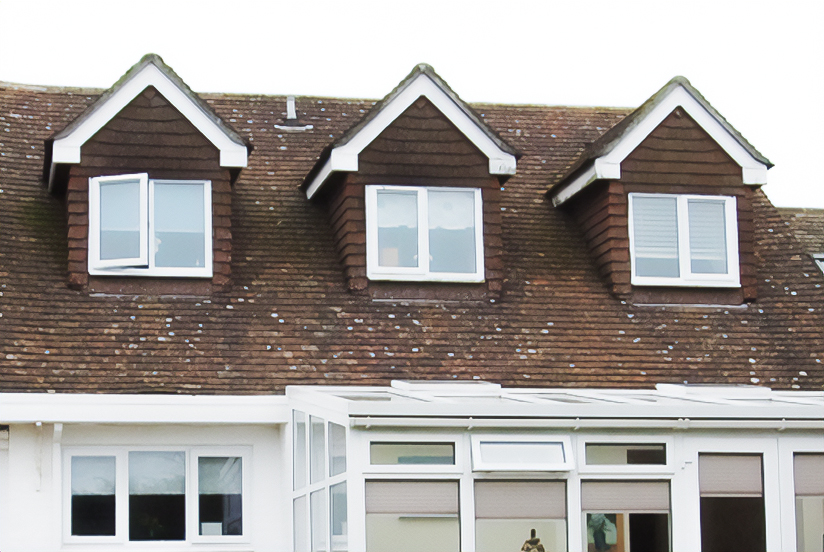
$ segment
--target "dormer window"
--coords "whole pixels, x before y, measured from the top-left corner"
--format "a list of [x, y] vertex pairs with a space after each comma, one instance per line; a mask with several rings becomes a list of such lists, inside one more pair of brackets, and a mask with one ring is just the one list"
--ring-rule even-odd
[[446, 282], [480, 282], [484, 281], [481, 189], [371, 185], [366, 187], [367, 273], [369, 279]]
[[211, 182], [202, 180], [153, 180], [143, 173], [91, 178], [89, 184], [89, 273], [93, 275], [114, 275], [180, 277], [212, 277]]
[[736, 197], [717, 196], [629, 193], [629, 229], [633, 285], [659, 286], [739, 287], [739, 272]]

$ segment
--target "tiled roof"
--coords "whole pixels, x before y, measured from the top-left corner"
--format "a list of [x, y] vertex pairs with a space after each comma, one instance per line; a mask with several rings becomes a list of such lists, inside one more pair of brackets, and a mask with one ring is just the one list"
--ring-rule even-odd
[[630, 110], [475, 104], [473, 110], [512, 147], [523, 154], [502, 193], [505, 278], [500, 301], [417, 304], [377, 302], [347, 290], [324, 205], [308, 202], [299, 187], [325, 147], [359, 121], [375, 102], [324, 98], [298, 98], [299, 119], [314, 128], [300, 132], [278, 130], [286, 111], [286, 97], [204, 94], [203, 99], [255, 148], [233, 189], [232, 289], [206, 297], [92, 295], [67, 288], [66, 211], [60, 199], [49, 195], [42, 180], [44, 141], [98, 99], [99, 91], [49, 89], [0, 84], [0, 387], [1, 391], [233, 394], [281, 393], [287, 384], [386, 385], [393, 379], [482, 379], [514, 387], [651, 387], [656, 383], [737, 383], [820, 390], [824, 384], [824, 283], [799, 243], [762, 193], [756, 192], [756, 255], [761, 262], [757, 303], [742, 307], [640, 307], [624, 303], [610, 295], [596, 271], [579, 228], [543, 194], [593, 141], [623, 118]]
[[800, 208], [781, 208], [778, 210], [789, 224], [791, 229], [810, 255], [811, 254], [824, 254], [824, 209]]

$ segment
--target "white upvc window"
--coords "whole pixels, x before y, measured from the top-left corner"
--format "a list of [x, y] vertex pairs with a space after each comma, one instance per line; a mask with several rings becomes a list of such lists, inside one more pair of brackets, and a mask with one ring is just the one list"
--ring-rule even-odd
[[571, 440], [565, 436], [550, 437], [517, 435], [503, 437], [498, 435], [471, 435], [473, 471], [571, 471], [574, 467], [572, 453]]
[[249, 531], [244, 521], [246, 505], [250, 503], [248, 477], [244, 470], [248, 465], [248, 449], [232, 447], [161, 448], [87, 447], [72, 447], [65, 450], [63, 470], [64, 492], [64, 512], [63, 535], [65, 543], [106, 545], [130, 543], [131, 547], [144, 543], [148, 548], [162, 542], [169, 546], [197, 543], [249, 543]]
[[366, 188], [367, 276], [373, 280], [393, 280], [449, 282], [484, 282], [483, 217], [481, 189], [371, 185]]
[[736, 198], [731, 196], [678, 195], [663, 194], [629, 193], [629, 234], [633, 285], [651, 286], [740, 287]]
[[89, 245], [88, 268], [91, 275], [112, 275], [178, 277], [212, 277], [212, 223], [211, 182], [203, 180], [171, 180], [149, 179], [146, 173], [89, 178]]

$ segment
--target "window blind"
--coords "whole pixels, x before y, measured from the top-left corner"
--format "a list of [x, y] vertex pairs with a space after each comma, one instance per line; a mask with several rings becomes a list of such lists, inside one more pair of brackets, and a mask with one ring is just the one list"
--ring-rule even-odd
[[518, 482], [498, 481], [478, 481], [475, 485], [475, 513], [477, 519], [566, 519], [566, 484], [561, 481], [522, 481]]
[[675, 197], [656, 197], [634, 196], [632, 200], [633, 241], [636, 264], [636, 273], [640, 276], [679, 276], [678, 259], [679, 255], [678, 242], [677, 202]]
[[727, 272], [727, 248], [725, 230], [725, 202], [717, 200], [705, 200], [689, 199], [688, 204], [689, 236], [691, 263], [691, 269], [693, 273], [723, 274]]
[[795, 495], [799, 496], [824, 496], [824, 454], [796, 454], [794, 458]]
[[762, 496], [762, 471], [760, 455], [731, 455], [701, 454], [699, 458], [699, 488], [701, 496], [747, 496], [758, 497]]
[[640, 512], [653, 512], [668, 511], [670, 507], [669, 483], [664, 481], [588, 481], [582, 483], [582, 509], [586, 511], [594, 511], [621, 512], [625, 511]]
[[458, 486], [456, 482], [388, 481], [366, 482], [366, 514], [458, 514]]

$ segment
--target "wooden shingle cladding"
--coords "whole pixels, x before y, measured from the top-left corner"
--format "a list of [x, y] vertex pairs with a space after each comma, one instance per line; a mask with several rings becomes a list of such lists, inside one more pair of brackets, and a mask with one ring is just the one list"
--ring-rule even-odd
[[560, 177], [590, 143], [618, 122], [631, 110], [482, 104], [473, 106], [488, 124], [522, 154], [517, 172], [500, 190], [503, 290], [498, 301], [375, 301], [370, 294], [350, 291], [337, 250], [336, 235], [325, 203], [307, 201], [301, 184], [325, 148], [374, 106], [371, 100], [298, 98], [299, 119], [315, 128], [297, 133], [275, 128], [285, 115], [286, 99], [281, 96], [203, 94], [219, 115], [256, 146], [232, 191], [232, 277], [229, 285], [204, 297], [185, 297], [161, 292], [106, 294], [66, 287], [67, 249], [65, 205], [48, 193], [42, 178], [45, 140], [95, 101], [99, 91], [0, 86], [0, 299], [0, 383], [5, 391], [89, 393], [274, 394], [291, 384], [387, 385], [392, 379], [482, 379], [516, 387], [650, 387], [659, 382], [767, 385], [779, 389], [821, 389], [824, 384], [824, 284], [790, 230], [760, 190], [752, 194], [758, 295], [755, 302], [734, 308], [707, 306], [641, 307], [612, 296], [589, 253], [584, 234], [566, 209], [555, 209], [544, 194], [548, 182]]
[[[208, 295], [212, 286], [225, 287], [231, 279], [231, 189], [229, 169], [220, 167], [218, 150], [173, 106], [152, 87], [148, 87], [82, 146], [82, 162], [70, 166], [66, 191], [69, 245], [68, 281], [71, 286], [105, 293], [146, 293]], [[135, 173], [148, 173], [150, 179], [210, 180], [212, 189], [213, 276], [211, 280], [102, 276], [88, 276], [89, 177]]]
[[[742, 183], [741, 169], [711, 137], [681, 108], [676, 108], [622, 163], [620, 180], [610, 180], [598, 182], [573, 198], [566, 207], [580, 225], [600, 274], [605, 278], [613, 294], [634, 303], [740, 304], [757, 298], [752, 205], [754, 189]], [[701, 289], [685, 287], [664, 287], [632, 286], [631, 281], [630, 250], [628, 226], [628, 197], [630, 193], [693, 194], [734, 196], [737, 201], [739, 265], [741, 287], [734, 289]]]
[[[487, 158], [425, 97], [420, 97], [359, 154], [359, 171], [343, 175], [325, 194], [339, 254], [349, 289], [356, 292], [364, 291], [376, 298], [416, 299], [433, 300], [485, 299], [498, 297], [501, 291], [503, 275], [499, 178], [489, 174]], [[371, 282], [367, 279], [366, 256], [365, 189], [366, 185], [378, 185], [477, 188], [482, 191], [485, 282], [478, 284], [467, 284], [411, 282]]]

